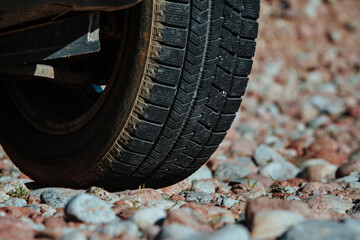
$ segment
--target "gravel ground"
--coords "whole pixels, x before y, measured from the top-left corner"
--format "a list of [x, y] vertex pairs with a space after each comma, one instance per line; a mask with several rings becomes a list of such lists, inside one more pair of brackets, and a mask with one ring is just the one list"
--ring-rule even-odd
[[144, 189], [111, 193], [96, 187], [80, 190], [60, 188], [40, 188], [18, 170], [4, 154], [0, 154], [0, 239], [128, 239], [280, 239], [284, 240], [311, 239], [360, 239], [360, 120], [360, 4], [359, 0], [263, 0], [262, 4], [258, 45], [251, 80], [241, 110], [223, 143], [204, 167], [187, 179], [175, 185], [161, 189]]

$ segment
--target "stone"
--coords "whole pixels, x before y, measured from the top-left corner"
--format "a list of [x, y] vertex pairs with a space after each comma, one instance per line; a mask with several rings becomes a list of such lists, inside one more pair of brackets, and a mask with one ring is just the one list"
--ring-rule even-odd
[[21, 190], [23, 192], [27, 192], [29, 191], [25, 184], [22, 182], [18, 180], [12, 180], [10, 181], [5, 183], [1, 186], [1, 190], [7, 194], [9, 194], [16, 195], [19, 190]]
[[205, 239], [209, 240], [232, 239], [251, 240], [249, 232], [246, 227], [245, 227], [241, 225], [228, 225], [224, 227], [219, 229], [214, 232], [210, 233]]
[[87, 237], [85, 233], [78, 231], [73, 231], [73, 232], [66, 234], [59, 239], [60, 240], [87, 240]]
[[360, 175], [356, 173], [355, 174], [354, 172], [349, 175], [342, 177], [336, 179], [335, 182], [342, 183], [347, 183], [358, 182], [360, 179]]
[[115, 237], [120, 235], [125, 232], [130, 235], [136, 237], [140, 235], [140, 233], [136, 224], [130, 221], [121, 221], [117, 219], [117, 220], [114, 221], [107, 224], [101, 229], [99, 231], [103, 234], [107, 235], [111, 237]]
[[261, 144], [255, 149], [254, 154], [254, 159], [257, 165], [260, 166], [266, 166], [268, 163], [273, 162], [278, 162], [285, 161], [285, 159], [279, 154], [266, 145], [265, 144]]
[[301, 215], [293, 212], [282, 210], [270, 210], [266, 211], [261, 211], [255, 214], [251, 220], [250, 218], [252, 228], [251, 231], [251, 237], [255, 239], [262, 239], [275, 238], [280, 236], [290, 227], [304, 221], [304, 217]]
[[204, 165], [201, 167], [194, 173], [190, 176], [188, 177], [190, 181], [197, 180], [212, 178], [212, 173], [210, 169], [205, 165]]
[[201, 233], [190, 227], [182, 225], [175, 223], [173, 223], [162, 228], [162, 229], [156, 237], [155, 239], [158, 240], [165, 240], [169, 239], [174, 240], [194, 240], [201, 239], [206, 236], [205, 234]]
[[320, 116], [310, 120], [306, 123], [306, 125], [312, 128], [318, 128], [330, 122], [330, 121], [329, 117], [322, 115]]
[[155, 201], [150, 201], [144, 204], [145, 207], [158, 207], [164, 210], [168, 210], [170, 209], [172, 210], [180, 208], [181, 206], [185, 204], [185, 202], [183, 201], [177, 201], [159, 200], [153, 200]]
[[301, 199], [299, 197], [290, 195], [291, 196], [287, 196], [283, 199], [288, 200], [290, 201], [291, 200], [299, 200], [300, 202]]
[[345, 225], [344, 223], [333, 221], [328, 220], [324, 221], [318, 220], [309, 220], [300, 223], [292, 227], [278, 239], [281, 240], [301, 240], [306, 239], [321, 240], [325, 240], [332, 239], [330, 240], [356, 239], [360, 239], [358, 232], [350, 227]]
[[289, 162], [285, 161], [281, 162], [272, 162], [265, 166], [260, 169], [260, 174], [264, 176], [270, 176], [276, 180], [284, 180], [296, 177], [300, 172], [300, 169], [293, 164]]
[[239, 163], [243, 165], [248, 165], [256, 167], [255, 163], [254, 162], [251, 157], [235, 157], [234, 160]]
[[310, 0], [305, 6], [304, 11], [305, 13], [308, 17], [313, 19], [317, 17], [318, 8], [319, 8], [321, 4], [321, 0]]
[[322, 194], [326, 194], [335, 190], [344, 190], [347, 184], [334, 182], [329, 183], [315, 182], [310, 182], [308, 183], [307, 183], [302, 187], [300, 191], [303, 193], [307, 194], [316, 195]]
[[158, 207], [152, 207], [148, 208], [140, 209], [131, 217], [132, 221], [136, 223], [140, 230], [145, 230], [160, 221], [165, 219], [167, 215], [165, 211], [162, 209]]
[[171, 196], [175, 194], [177, 194], [185, 190], [187, 190], [191, 189], [192, 185], [190, 178], [188, 178], [180, 182], [167, 187], [161, 189], [161, 191], [165, 194], [169, 196]]
[[41, 195], [44, 191], [51, 190], [56, 191], [59, 196], [64, 198], [69, 199], [80, 193], [84, 193], [86, 191], [84, 190], [76, 190], [68, 188], [53, 187], [49, 188], [42, 188], [30, 191], [30, 194], [34, 196], [37, 199], [41, 200]]
[[360, 171], [360, 161], [351, 161], [343, 164], [337, 169], [336, 174], [336, 178], [339, 178], [350, 175], [352, 173], [355, 171]]
[[210, 226], [205, 222], [205, 218], [202, 214], [198, 214], [197, 212], [190, 208], [186, 207], [182, 207], [182, 208], [174, 210], [168, 212], [168, 215], [164, 222], [164, 225], [170, 225], [175, 223], [178, 224], [190, 227], [198, 231], [208, 231], [212, 230], [211, 226]]
[[240, 202], [239, 201], [234, 199], [228, 198], [224, 198], [222, 201], [221, 205], [224, 206], [229, 209], [230, 208], [236, 203]]
[[46, 204], [52, 207], [57, 208], [64, 208], [66, 204], [71, 198], [70, 196], [64, 197], [59, 195], [58, 192], [52, 189], [47, 189], [40, 194], [40, 198], [41, 202]]
[[[258, 212], [272, 210], [280, 210], [291, 211], [291, 212], [299, 214], [305, 217], [311, 216], [313, 215], [311, 210], [307, 204], [301, 201], [295, 201], [297, 200], [290, 201], [278, 199], [262, 198], [259, 198], [252, 200], [247, 204], [246, 211], [246, 217], [247, 221], [251, 220]], [[252, 224], [249, 221], [248, 224]]]
[[353, 215], [351, 214], [356, 214], [360, 213], [360, 203], [356, 203], [358, 204], [353, 205], [351, 208], [346, 211], [346, 214]]
[[9, 199], [10, 198], [9, 195], [7, 195], [4, 191], [0, 190], [0, 203], [2, 203]]
[[302, 165], [303, 170], [301, 174], [302, 178], [309, 181], [320, 181], [325, 178], [329, 176], [335, 176], [335, 171], [336, 173], [337, 167], [334, 165], [330, 164], [326, 161], [322, 159], [313, 159], [315, 160], [311, 160], [305, 161]]
[[209, 204], [203, 204], [203, 205], [192, 202], [189, 202], [182, 206], [182, 208], [190, 208], [197, 214], [202, 217], [202, 219], [206, 222], [217, 223], [220, 219], [221, 218], [227, 215], [233, 217], [231, 218], [235, 218], [238, 216], [234, 216], [234, 214], [230, 211], [221, 207], [213, 206]]
[[360, 150], [358, 150], [354, 152], [349, 156], [350, 161], [360, 161]]
[[107, 191], [103, 189], [98, 187], [93, 186], [88, 189], [87, 189], [85, 193], [95, 196], [104, 201], [108, 202], [112, 204], [115, 202], [120, 200], [119, 196], [118, 196]]
[[323, 159], [332, 164], [338, 166], [348, 161], [347, 157], [343, 154], [339, 152], [338, 151], [338, 146], [336, 142], [336, 141], [329, 137], [325, 136], [326, 137], [321, 137], [316, 139], [307, 149], [308, 155], [312, 157], [313, 158], [318, 158]]
[[194, 180], [193, 182], [192, 191], [199, 191], [207, 193], [215, 193], [215, 186], [210, 182], [203, 181], [199, 180]]
[[12, 198], [10, 199], [6, 201], [5, 200], [5, 204], [4, 202], [5, 206], [10, 206], [23, 207], [27, 205], [27, 203], [24, 199], [16, 198]]
[[26, 217], [21, 217], [20, 219], [21, 221], [26, 223], [29, 224], [29, 225], [33, 230], [38, 231], [45, 231], [45, 226], [43, 224], [39, 223], [33, 223], [35, 222], [31, 219]]
[[212, 198], [211, 198], [210, 194], [204, 192], [192, 191], [187, 193], [186, 194], [186, 200], [190, 202], [194, 202], [204, 204], [211, 203]]
[[360, 182], [352, 182], [348, 184], [346, 188], [349, 189], [360, 189]]
[[224, 181], [223, 182], [235, 180], [241, 178], [243, 178], [248, 175], [254, 172], [251, 169], [247, 167], [229, 163], [225, 163], [221, 165], [215, 170], [214, 177], [220, 181]]
[[332, 209], [337, 209], [345, 211], [346, 210], [350, 209], [354, 204], [337, 196], [329, 195], [320, 195], [316, 196], [310, 197], [306, 199], [307, 204], [313, 209], [327, 210]]
[[34, 235], [34, 231], [32, 229], [29, 225], [29, 224], [23, 222], [16, 218], [7, 216], [8, 217], [0, 217], [0, 239], [22, 240], [29, 240], [33, 239]]
[[112, 222], [115, 218], [115, 213], [107, 203], [100, 199], [91, 195], [87, 194], [78, 194], [70, 200], [67, 204], [65, 208], [65, 212], [66, 216], [70, 219], [88, 223], [98, 224]]

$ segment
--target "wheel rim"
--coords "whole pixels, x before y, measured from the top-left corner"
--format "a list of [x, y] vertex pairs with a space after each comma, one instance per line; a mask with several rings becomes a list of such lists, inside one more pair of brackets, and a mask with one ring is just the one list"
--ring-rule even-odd
[[[125, 59], [123, 57], [126, 50], [127, 34], [129, 27], [131, 23], [129, 9], [117, 12], [107, 13], [102, 14], [102, 20], [105, 24], [100, 33], [102, 43], [100, 52], [81, 56], [72, 57], [68, 59], [58, 59], [45, 62], [46, 66], [53, 68], [55, 78], [54, 80], [35, 77], [26, 81], [11, 81], [7, 83], [7, 87], [13, 100], [24, 117], [37, 129], [50, 134], [57, 135], [69, 134], [82, 128], [94, 117], [104, 102], [116, 78], [117, 73]], [[56, 78], [57, 72], [65, 70], [69, 72], [76, 70], [76, 73], [70, 74], [69, 78], [77, 78], [81, 72], [86, 73], [86, 84], [72, 84], [57, 82]]]

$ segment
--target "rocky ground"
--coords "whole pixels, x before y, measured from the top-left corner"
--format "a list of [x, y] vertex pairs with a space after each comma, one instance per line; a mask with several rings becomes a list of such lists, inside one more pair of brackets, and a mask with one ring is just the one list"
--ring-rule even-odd
[[252, 77], [241, 111], [223, 143], [207, 164], [191, 177], [178, 184], [162, 189], [147, 189], [110, 193], [96, 187], [80, 190], [57, 188], [39, 188], [14, 167], [10, 160], [2, 153], [0, 163], [0, 239], [107, 239], [280, 239], [284, 240], [307, 239], [360, 239], [360, 18], [360, 2], [356, 0], [263, 0], [262, 4], [258, 45]]

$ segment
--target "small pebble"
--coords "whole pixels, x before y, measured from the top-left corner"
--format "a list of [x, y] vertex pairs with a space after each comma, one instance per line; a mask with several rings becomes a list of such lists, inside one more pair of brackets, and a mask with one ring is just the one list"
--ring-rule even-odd
[[255, 149], [254, 154], [254, 159], [257, 165], [262, 166], [266, 166], [268, 163], [273, 162], [278, 162], [285, 161], [285, 160], [282, 156], [266, 145], [265, 144], [261, 144]]
[[71, 219], [88, 223], [98, 224], [112, 222], [115, 218], [115, 213], [107, 203], [91, 195], [85, 194], [78, 194], [70, 200], [67, 204], [65, 208], [65, 214]]
[[149, 207], [151, 208], [146, 208], [137, 210], [135, 214], [131, 218], [136, 224], [139, 228], [141, 230], [145, 230], [160, 221], [166, 218], [167, 214], [164, 210], [158, 207]]
[[229, 181], [235, 180], [241, 178], [243, 178], [248, 175], [252, 173], [252, 171], [251, 169], [247, 167], [229, 163], [226, 163], [221, 165], [215, 170], [214, 177], [217, 179], [224, 182]]
[[343, 223], [334, 221], [326, 220], [325, 221], [319, 220], [308, 220], [296, 225], [292, 227], [284, 234], [278, 239], [281, 240], [302, 240], [306, 239], [319, 240], [337, 240], [352, 239], [356, 240], [360, 239], [358, 230], [346, 225]]
[[211, 203], [211, 198], [210, 194], [203, 192], [193, 191], [186, 193], [186, 200], [190, 202], [194, 202], [204, 204]]
[[64, 208], [69, 199], [66, 198], [59, 195], [56, 191], [52, 189], [48, 189], [48, 190], [43, 191], [40, 196], [41, 201], [52, 207], [57, 208]]
[[27, 205], [27, 203], [24, 199], [16, 198], [12, 198], [10, 199], [6, 201], [5, 201], [4, 205], [6, 206], [10, 206], [23, 207]]
[[195, 191], [199, 191], [207, 193], [215, 193], [215, 186], [210, 182], [203, 181], [199, 180], [194, 180], [193, 183], [192, 190]]

